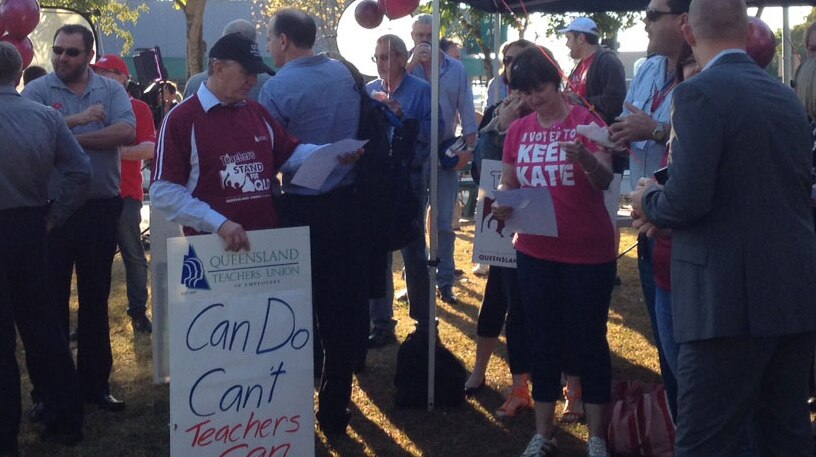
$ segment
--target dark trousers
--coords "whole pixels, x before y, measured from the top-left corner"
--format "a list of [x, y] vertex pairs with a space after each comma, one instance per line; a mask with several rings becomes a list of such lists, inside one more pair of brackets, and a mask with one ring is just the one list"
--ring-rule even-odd
[[581, 376], [583, 402], [591, 404], [603, 404], [609, 402], [611, 394], [611, 361], [607, 339], [607, 323], [609, 307], [615, 274], [615, 261], [594, 265], [567, 264], [543, 260], [517, 252], [517, 272], [524, 312], [528, 344], [530, 348], [530, 370], [533, 383], [533, 397], [534, 401], [555, 402], [561, 395], [561, 377], [565, 352], [575, 356], [570, 363], [575, 375]]
[[637, 249], [639, 274], [646, 307], [650, 319], [655, 345], [657, 347], [662, 378], [665, 388], [671, 413], [674, 418], [678, 417], [677, 383], [676, 378], [667, 361], [665, 352], [661, 343], [662, 339], [659, 330], [655, 305], [656, 297], [656, 287], [654, 277], [653, 256], [655, 241], [641, 235], [638, 239], [638, 245]]
[[490, 266], [477, 323], [477, 335], [481, 337], [496, 338], [500, 335], [503, 326], [505, 326], [509, 367], [512, 374], [519, 374], [528, 373], [530, 368], [527, 355], [528, 347], [526, 343], [524, 312], [519, 289], [516, 269], [496, 266]]
[[69, 334], [69, 306], [72, 275], [76, 271], [79, 308], [78, 314], [77, 371], [82, 394], [87, 398], [109, 393], [109, 377], [112, 367], [108, 313], [108, 302], [111, 285], [111, 271], [116, 245], [117, 226], [123, 203], [118, 196], [107, 199], [89, 200], [74, 213], [63, 226], [52, 231], [48, 239], [48, 258], [55, 300], [65, 334]]
[[676, 457], [735, 457], [740, 455], [745, 427], [753, 445], [754, 455], [765, 457], [813, 457], [813, 450], [807, 401], [809, 394], [808, 379], [815, 338], [812, 333], [788, 336], [772, 337], [735, 337], [683, 343], [679, 346], [677, 375], [679, 412], [676, 447]]
[[50, 407], [45, 421], [49, 425], [81, 428], [83, 413], [72, 357], [47, 286], [49, 281], [46, 265], [45, 208], [21, 208], [0, 211], [0, 313], [0, 453], [15, 451], [21, 415], [21, 399], [19, 371], [15, 352], [16, 344], [15, 322], [25, 349], [30, 379], [38, 384], [38, 397]]
[[303, 196], [286, 194], [281, 198], [280, 213], [283, 226], [309, 226], [311, 246], [313, 306], [324, 356], [319, 395], [318, 420], [321, 424], [334, 427], [344, 426], [348, 420], [346, 410], [351, 398], [353, 366], [367, 337], [367, 295], [364, 285], [362, 246], [359, 225], [359, 207], [352, 189], [343, 188], [318, 196]]

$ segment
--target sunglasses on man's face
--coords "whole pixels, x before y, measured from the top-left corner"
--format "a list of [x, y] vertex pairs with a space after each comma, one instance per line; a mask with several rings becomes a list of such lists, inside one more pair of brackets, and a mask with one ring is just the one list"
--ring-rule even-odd
[[655, 22], [661, 19], [665, 15], [680, 15], [681, 13], [674, 12], [670, 11], [662, 11], [651, 9], [646, 9], [645, 14], [646, 20], [650, 22]]
[[60, 56], [64, 53], [71, 57], [76, 57], [80, 55], [83, 51], [79, 49], [75, 48], [65, 48], [58, 46], [52, 46], [52, 50], [55, 55]]

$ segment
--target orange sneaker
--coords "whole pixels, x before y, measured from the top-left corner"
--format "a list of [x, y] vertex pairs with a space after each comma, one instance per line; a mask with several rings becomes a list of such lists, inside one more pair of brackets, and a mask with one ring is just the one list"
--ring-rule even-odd
[[521, 408], [533, 408], [533, 401], [527, 388], [521, 387], [516, 387], [511, 390], [504, 403], [495, 411], [495, 415], [501, 418], [514, 417]]

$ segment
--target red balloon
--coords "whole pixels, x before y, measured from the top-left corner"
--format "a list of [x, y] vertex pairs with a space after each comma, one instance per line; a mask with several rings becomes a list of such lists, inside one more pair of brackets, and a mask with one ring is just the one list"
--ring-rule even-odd
[[9, 35], [21, 39], [29, 35], [36, 27], [40, 20], [40, 7], [37, 0], [4, 0], [0, 6], [0, 21], [5, 25]]
[[419, 5], [419, 0], [378, 0], [380, 8], [388, 18], [394, 20], [408, 15], [414, 11]]
[[382, 23], [383, 17], [383, 13], [375, 0], [364, 0], [359, 3], [355, 9], [355, 18], [359, 25], [365, 28], [370, 29], [376, 28]]
[[749, 20], [749, 34], [747, 46], [747, 53], [760, 67], [764, 68], [768, 66], [774, 57], [776, 50], [776, 39], [774, 34], [768, 25], [760, 19], [752, 16]]
[[22, 68], [24, 69], [28, 67], [32, 61], [34, 56], [33, 44], [31, 40], [27, 37], [20, 39], [14, 37], [10, 35], [4, 35], [0, 40], [1, 41], [9, 42], [11, 44], [17, 49], [21, 56], [23, 62]]

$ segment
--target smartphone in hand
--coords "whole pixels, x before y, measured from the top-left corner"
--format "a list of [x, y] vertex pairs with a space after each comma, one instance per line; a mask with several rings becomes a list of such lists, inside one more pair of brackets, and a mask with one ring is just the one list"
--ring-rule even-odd
[[668, 181], [669, 177], [668, 166], [663, 168], [656, 170], [653, 174], [655, 180], [658, 184], [663, 185]]

